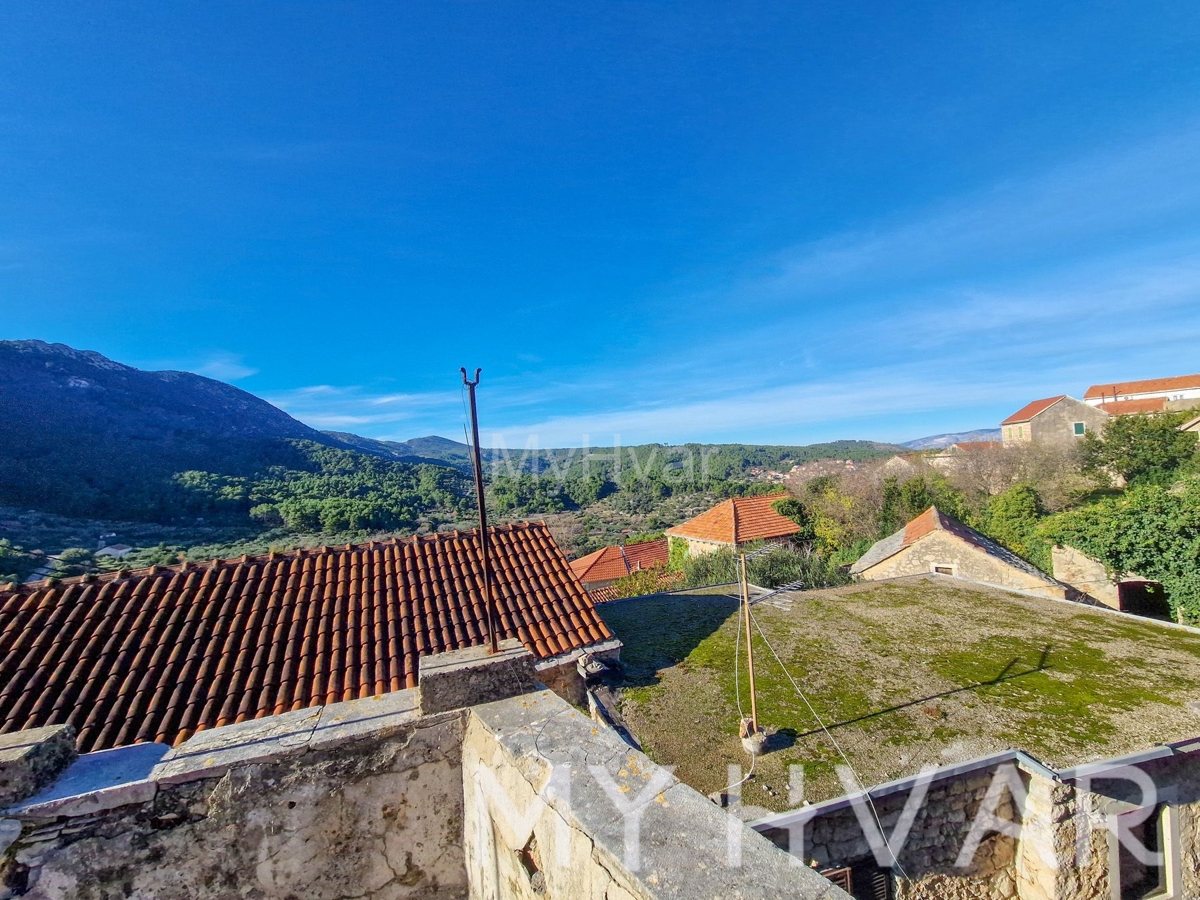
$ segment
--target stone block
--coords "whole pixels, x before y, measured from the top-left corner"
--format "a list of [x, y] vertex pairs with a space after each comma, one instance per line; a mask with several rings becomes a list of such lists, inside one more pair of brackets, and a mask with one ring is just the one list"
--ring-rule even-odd
[[418, 693], [421, 714], [429, 715], [501, 700], [534, 691], [534, 656], [516, 639], [501, 642], [499, 652], [491, 655], [486, 647], [474, 647], [432, 655], [420, 660]]
[[2, 856], [13, 843], [20, 837], [22, 830], [22, 826], [19, 821], [12, 819], [0, 819], [0, 856]]
[[318, 721], [309, 743], [310, 750], [323, 750], [346, 742], [368, 737], [385, 738], [409, 726], [421, 717], [416, 689], [409, 689], [361, 699], [327, 705], [321, 709]]
[[163, 785], [178, 784], [222, 776], [233, 766], [276, 761], [282, 757], [306, 750], [319, 721], [322, 707], [313, 707], [266, 718], [253, 720], [200, 732], [168, 753], [151, 772], [151, 779]]
[[46, 818], [89, 815], [122, 806], [147, 802], [154, 798], [157, 785], [149, 778], [154, 768], [171, 749], [166, 744], [144, 743], [81, 755], [54, 783], [18, 805], [9, 808], [8, 814], [32, 818]]
[[53, 725], [0, 735], [0, 807], [7, 806], [25, 799], [50, 783], [76, 759], [75, 730], [69, 725]]

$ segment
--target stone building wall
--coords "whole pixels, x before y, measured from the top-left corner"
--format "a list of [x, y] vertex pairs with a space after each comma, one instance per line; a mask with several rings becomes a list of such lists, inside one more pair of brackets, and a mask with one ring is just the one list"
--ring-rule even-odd
[[1081, 440], [1083, 436], [1074, 434], [1074, 423], [1083, 421], [1087, 432], [1100, 432], [1108, 416], [1104, 411], [1068, 397], [1058, 402], [1026, 424], [1033, 441], [1038, 444], [1060, 447], [1073, 447]]
[[1102, 563], [1073, 548], [1064, 546], [1054, 546], [1052, 550], [1053, 570], [1055, 579], [1071, 585], [1107, 606], [1120, 610], [1120, 599], [1118, 587], [1110, 578]]
[[[955, 865], [976, 815], [989, 789], [995, 769], [989, 768], [931, 784], [898, 859], [907, 878], [893, 878], [896, 900], [1014, 900], [1017, 896], [1014, 838], [994, 832], [983, 839], [970, 867], [962, 870]], [[796, 854], [795, 841], [803, 841], [802, 859], [820, 869], [843, 867], [873, 855], [854, 809], [846, 807], [812, 819], [790, 837]], [[874, 805], [885, 835], [891, 835], [910, 795], [905, 791], [875, 800]], [[1010, 822], [1016, 819], [1012, 797], [1006, 794], [996, 806], [996, 815]], [[787, 835], [775, 835], [776, 842], [787, 842]]]
[[885, 560], [863, 572], [861, 576], [868, 580], [875, 580], [934, 573], [937, 567], [948, 567], [952, 576], [1014, 590], [1035, 591], [1057, 599], [1066, 598], [1065, 589], [1051, 582], [1048, 578], [1023, 571], [1012, 566], [948, 532], [934, 531]]
[[390, 716], [392, 732], [383, 739], [355, 740], [352, 734], [319, 735], [320, 713], [327, 712], [326, 723], [355, 704], [343, 704], [202, 732], [203, 745], [183, 745], [163, 758], [161, 745], [139, 745], [80, 757], [85, 765], [128, 770], [150, 751], [160, 760], [133, 782], [64, 800], [44, 799], [14, 811], [22, 832], [0, 859], [0, 898], [24, 897], [28, 900], [216, 900], [235, 896], [269, 900], [326, 900], [466, 897], [467, 887], [462, 854], [461, 742], [465, 718], [461, 712], [420, 719], [388, 702], [354, 701], [366, 708], [373, 736]]
[[465, 855], [472, 900], [697, 900], [704, 898], [850, 900], [847, 894], [796, 861], [624, 742], [618, 736], [547, 691], [508, 701], [475, 707], [469, 717], [463, 750], [463, 777], [465, 796]]

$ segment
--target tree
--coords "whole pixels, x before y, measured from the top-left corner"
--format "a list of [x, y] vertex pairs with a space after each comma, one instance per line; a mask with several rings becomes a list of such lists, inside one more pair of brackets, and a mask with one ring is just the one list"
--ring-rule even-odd
[[989, 501], [982, 530], [990, 537], [1048, 573], [1052, 571], [1050, 546], [1038, 531], [1039, 522], [1044, 516], [1044, 510], [1037, 492], [1030, 484], [1018, 484]]
[[1040, 529], [1045, 540], [1073, 547], [1103, 563], [1111, 575], [1120, 576], [1133, 573], [1162, 583], [1175, 614], [1193, 622], [1200, 622], [1200, 476], [1191, 476], [1170, 490], [1154, 483], [1135, 486], [1119, 497], [1108, 497], [1080, 509], [1063, 513], [1045, 520]]
[[1183, 466], [1196, 456], [1197, 434], [1179, 431], [1179, 425], [1191, 415], [1185, 412], [1114, 416], [1104, 423], [1102, 437], [1090, 432], [1085, 435], [1082, 445], [1082, 471], [1107, 483], [1111, 474], [1119, 475], [1129, 484], [1169, 484], [1174, 481]]
[[801, 531], [793, 536], [793, 540], [802, 543], [811, 542], [816, 538], [811, 517], [801, 501], [793, 497], [786, 497], [772, 503], [772, 508], [782, 516], [790, 520], [801, 527]]

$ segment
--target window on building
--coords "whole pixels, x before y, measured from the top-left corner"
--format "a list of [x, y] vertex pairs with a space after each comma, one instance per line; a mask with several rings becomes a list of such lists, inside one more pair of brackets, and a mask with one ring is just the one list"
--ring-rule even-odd
[[1084, 422], [1074, 422], [1073, 425], [1073, 431], [1074, 435], [1079, 436], [1084, 435], [1086, 431], [1086, 426]]
[[934, 565], [933, 570], [936, 574], [949, 575], [954, 575], [953, 567], [949, 565]]
[[[1112, 892], [1122, 900], [1151, 900], [1155, 898], [1168, 898], [1168, 807], [1160, 804], [1147, 817], [1145, 808], [1118, 816], [1117, 872], [1112, 874], [1120, 893]], [[1143, 853], [1134, 852], [1138, 844], [1146, 849]]]

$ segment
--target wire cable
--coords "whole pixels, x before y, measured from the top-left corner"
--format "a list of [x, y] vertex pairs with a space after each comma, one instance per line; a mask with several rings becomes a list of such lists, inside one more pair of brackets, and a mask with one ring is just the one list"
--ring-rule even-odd
[[[790, 683], [843, 761], [854, 776], [857, 784], [861, 787], [864, 783], [845, 752], [827, 727], [787, 668], [769, 640], [752, 612], [750, 614], [751, 621]], [[862, 793], [866, 800], [879, 830], [880, 836], [884, 834], [882, 821], [868, 789], [862, 788]], [[912, 882], [886, 837], [884, 842], [896, 868], [903, 880]]]

